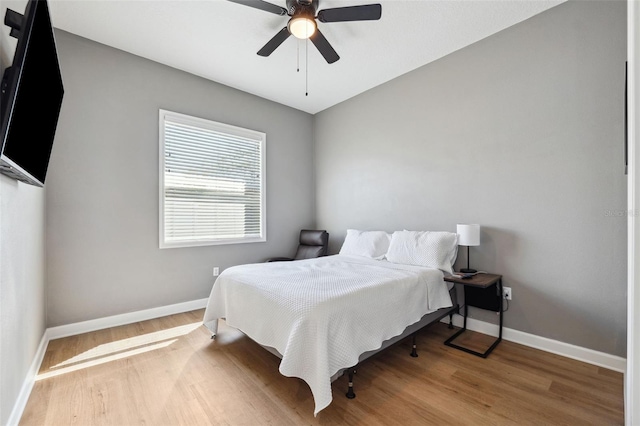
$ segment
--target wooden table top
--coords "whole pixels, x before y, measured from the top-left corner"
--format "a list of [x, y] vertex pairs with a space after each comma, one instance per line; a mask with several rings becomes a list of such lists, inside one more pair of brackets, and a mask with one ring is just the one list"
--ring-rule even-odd
[[488, 287], [494, 284], [501, 279], [502, 275], [488, 273], [484, 273], [480, 272], [475, 274], [471, 278], [467, 279], [450, 275], [444, 277], [444, 280], [450, 282], [477, 287], [484, 288]]

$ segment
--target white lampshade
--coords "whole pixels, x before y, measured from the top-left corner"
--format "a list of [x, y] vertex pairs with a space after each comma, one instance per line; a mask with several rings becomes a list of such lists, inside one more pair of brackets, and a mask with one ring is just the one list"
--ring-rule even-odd
[[467, 246], [480, 246], [480, 224], [457, 224], [457, 233], [459, 236], [458, 245]]

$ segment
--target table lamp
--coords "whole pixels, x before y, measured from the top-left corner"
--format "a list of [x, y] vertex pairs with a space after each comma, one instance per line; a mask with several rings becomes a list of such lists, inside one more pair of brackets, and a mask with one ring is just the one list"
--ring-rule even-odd
[[459, 272], [466, 273], [475, 273], [478, 271], [469, 267], [469, 246], [480, 246], [480, 225], [476, 224], [457, 224], [457, 233], [459, 237], [458, 244], [462, 246], [467, 246], [467, 268], [462, 268]]

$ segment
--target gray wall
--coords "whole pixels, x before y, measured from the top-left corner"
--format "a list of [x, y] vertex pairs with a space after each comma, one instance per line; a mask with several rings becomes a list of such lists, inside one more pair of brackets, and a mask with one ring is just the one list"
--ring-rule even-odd
[[[61, 31], [56, 31], [60, 59], [65, 86], [65, 96], [47, 180], [47, 250], [48, 326], [60, 325], [208, 297], [213, 283], [212, 266], [226, 268], [235, 264], [261, 261], [270, 256], [293, 254], [300, 228], [314, 226], [314, 199], [312, 131], [313, 116]], [[267, 243], [168, 249], [158, 249], [158, 112], [160, 108], [260, 131], [267, 133]]]
[[[624, 63], [625, 59], [625, 2], [568, 2], [316, 115], [315, 134], [318, 227], [326, 227], [332, 235], [333, 251], [338, 250], [347, 228], [380, 229], [455, 230], [456, 223], [481, 223], [481, 246], [471, 249], [471, 267], [504, 274], [504, 284], [513, 288], [513, 300], [505, 317], [506, 327], [625, 357], [626, 207], [626, 182], [622, 166]], [[495, 314], [473, 309], [472, 316], [495, 323]], [[457, 263], [467, 264], [464, 250]]]
[[[45, 213], [45, 190], [24, 184], [0, 174], [0, 424], [6, 425], [45, 331], [45, 244], [44, 235]], [[0, 34], [0, 75], [12, 61], [16, 45], [16, 40], [8, 36], [9, 28], [3, 25]], [[7, 7], [19, 12], [24, 12], [26, 1], [3, 2], [0, 13], [3, 18]]]

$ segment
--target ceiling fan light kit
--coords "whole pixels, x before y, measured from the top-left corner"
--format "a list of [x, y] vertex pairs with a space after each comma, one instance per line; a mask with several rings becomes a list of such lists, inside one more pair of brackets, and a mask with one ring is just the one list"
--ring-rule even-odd
[[291, 18], [287, 26], [288, 31], [294, 36], [299, 39], [308, 39], [315, 33], [317, 26], [313, 17], [309, 18], [310, 17], [300, 16]]
[[286, 27], [281, 30], [256, 53], [261, 56], [268, 56], [292, 34], [298, 39], [310, 39], [329, 65], [335, 62], [340, 58], [336, 52], [317, 26], [316, 19], [323, 23], [358, 21], [377, 20], [381, 18], [381, 4], [374, 4], [343, 7], [320, 10], [316, 15], [319, 5], [319, 0], [286, 0], [287, 9], [262, 0], [227, 0], [231, 2], [241, 4], [261, 10], [283, 16], [287, 15], [291, 17]]

